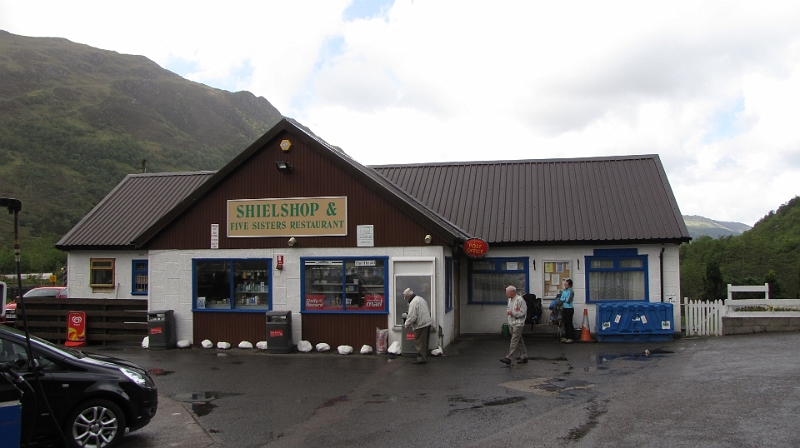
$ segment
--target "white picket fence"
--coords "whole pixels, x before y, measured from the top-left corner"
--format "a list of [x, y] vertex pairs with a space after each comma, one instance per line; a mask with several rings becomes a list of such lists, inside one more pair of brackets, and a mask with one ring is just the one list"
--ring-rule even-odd
[[[723, 317], [763, 318], [768, 317], [800, 317], [800, 311], [792, 311], [791, 308], [800, 309], [800, 300], [774, 299], [769, 299], [769, 285], [757, 286], [735, 286], [728, 284], [728, 297], [726, 301], [720, 300], [709, 302], [684, 298], [683, 306], [685, 322], [685, 332], [687, 336], [723, 336]], [[759, 292], [764, 294], [764, 299], [734, 299], [733, 294], [738, 292]], [[761, 311], [740, 311], [740, 308], [759, 307], [776, 307], [784, 309], [773, 311], [769, 310]]]
[[685, 316], [685, 332], [687, 336], [719, 336], [723, 335], [723, 323], [722, 318], [725, 313], [724, 301], [720, 300], [711, 302], [696, 300], [690, 300], [686, 296], [683, 303]]

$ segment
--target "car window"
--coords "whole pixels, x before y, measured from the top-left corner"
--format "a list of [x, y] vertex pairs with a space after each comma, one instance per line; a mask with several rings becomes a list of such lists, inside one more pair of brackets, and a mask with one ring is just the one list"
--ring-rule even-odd
[[58, 289], [32, 289], [22, 297], [56, 297], [60, 291]]
[[[24, 345], [19, 343], [3, 339], [0, 339], [0, 362], [8, 362], [17, 372], [27, 371], [27, 352]], [[48, 357], [37, 354], [36, 358], [40, 367], [44, 371], [56, 371], [63, 370], [61, 365]]]

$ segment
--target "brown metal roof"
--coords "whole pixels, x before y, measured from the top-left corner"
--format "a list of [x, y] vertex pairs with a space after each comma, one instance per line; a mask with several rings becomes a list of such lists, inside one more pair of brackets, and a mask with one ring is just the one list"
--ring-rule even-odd
[[440, 216], [434, 211], [427, 208], [416, 199], [371, 169], [364, 166], [353, 159], [339, 148], [331, 145], [291, 118], [284, 118], [272, 128], [216, 173], [203, 185], [176, 203], [174, 207], [135, 238], [135, 247], [142, 247], [181, 214], [236, 171], [239, 166], [248, 162], [255, 153], [262, 150], [265, 145], [284, 131], [288, 132], [310, 143], [311, 147], [327, 158], [330, 162], [338, 166], [380, 195], [388, 200], [401, 210], [423, 225], [440, 234], [443, 238], [457, 243], [462, 242], [470, 237], [454, 224]]
[[398, 165], [372, 166], [372, 168], [425, 205], [466, 232], [492, 244], [610, 242], [683, 242], [691, 240], [658, 155], [615, 157]]
[[133, 174], [127, 176], [57, 243], [56, 247], [65, 250], [71, 250], [83, 248], [132, 248], [134, 239], [212, 176], [215, 172], [204, 171], [196, 172]]

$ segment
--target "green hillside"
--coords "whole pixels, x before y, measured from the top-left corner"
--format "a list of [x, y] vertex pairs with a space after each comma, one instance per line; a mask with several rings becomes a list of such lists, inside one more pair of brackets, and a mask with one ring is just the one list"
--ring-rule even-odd
[[[18, 36], [0, 30], [0, 195], [22, 199], [23, 207], [20, 217], [24, 269], [34, 271], [51, 270], [53, 261], [34, 261], [25, 257], [51, 259], [40, 251], [30, 254], [24, 246], [41, 248], [41, 239], [53, 243], [64, 234], [128, 173], [218, 169], [265, 132], [281, 118], [281, 113], [265, 99], [246, 92], [231, 93], [186, 80], [143, 57], [119, 54], [56, 38], [33, 38]], [[11, 216], [3, 212], [0, 216], [0, 271], [8, 270], [8, 247], [12, 245], [13, 228]], [[64, 259], [57, 251], [51, 256]]]
[[[800, 298], [800, 197], [795, 197], [776, 211], [770, 213], [756, 223], [754, 227], [738, 236], [731, 236], [715, 239], [709, 236], [703, 236], [680, 247], [682, 296], [693, 298], [719, 298], [719, 284], [715, 289], [712, 284], [717, 272], [721, 278], [716, 282], [721, 284], [752, 285], [770, 283], [771, 297], [782, 298]], [[717, 297], [706, 297], [713, 294]]]

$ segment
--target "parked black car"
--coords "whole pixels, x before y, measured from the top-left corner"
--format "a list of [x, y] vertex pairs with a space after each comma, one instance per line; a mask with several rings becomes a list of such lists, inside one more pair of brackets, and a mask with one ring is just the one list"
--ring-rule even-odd
[[[9, 380], [16, 373], [25, 380], [16, 386], [24, 393], [21, 401], [22, 409], [22, 439], [23, 446], [31, 433], [36, 441], [63, 440], [58, 431], [62, 432], [71, 447], [111, 448], [119, 443], [127, 428], [133, 431], [147, 425], [156, 413], [158, 401], [156, 384], [143, 368], [118, 358], [86, 353], [77, 350], [56, 345], [31, 335], [31, 348], [40, 373], [41, 390], [35, 379], [33, 370], [29, 366], [24, 333], [12, 327], [0, 326], [0, 371], [7, 362], [13, 371], [3, 374]], [[50, 416], [45, 400], [45, 396], [53, 412]]]

